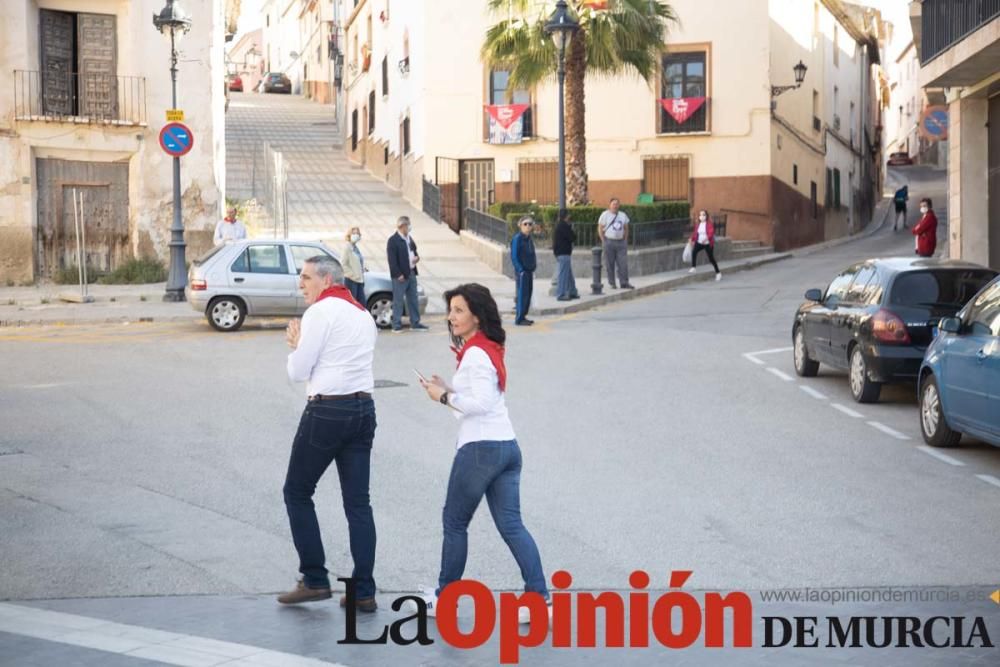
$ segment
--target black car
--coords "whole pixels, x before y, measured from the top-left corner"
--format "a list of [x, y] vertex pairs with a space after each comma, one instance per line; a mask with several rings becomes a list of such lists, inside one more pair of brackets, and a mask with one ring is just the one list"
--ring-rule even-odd
[[808, 300], [797, 311], [792, 330], [795, 369], [798, 375], [808, 377], [816, 376], [820, 363], [848, 371], [851, 393], [857, 402], [868, 403], [877, 401], [883, 383], [916, 380], [926, 350], [936, 334], [936, 328], [941, 318], [954, 316], [997, 272], [979, 265], [961, 261], [915, 258], [870, 259], [848, 267], [835, 277], [825, 291], [809, 289], [804, 296]]
[[290, 94], [292, 90], [291, 82], [287, 75], [279, 72], [271, 72], [266, 74], [263, 80], [263, 89], [265, 93], [281, 93]]

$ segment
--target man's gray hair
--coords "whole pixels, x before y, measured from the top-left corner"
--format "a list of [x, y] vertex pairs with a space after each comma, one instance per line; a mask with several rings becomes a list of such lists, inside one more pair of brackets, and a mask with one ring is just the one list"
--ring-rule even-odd
[[309, 257], [305, 262], [314, 265], [317, 275], [321, 280], [330, 275], [333, 284], [343, 284], [344, 275], [343, 268], [340, 262], [333, 258], [324, 254]]
[[408, 216], [400, 216], [397, 221], [397, 228], [406, 225], [412, 225]]

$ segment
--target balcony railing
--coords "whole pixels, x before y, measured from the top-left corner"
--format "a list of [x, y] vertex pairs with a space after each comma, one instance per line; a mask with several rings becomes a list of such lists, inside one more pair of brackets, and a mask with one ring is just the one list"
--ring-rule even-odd
[[1000, 16], [1000, 0], [923, 0], [921, 12], [921, 65], [925, 64], [979, 28]]
[[146, 95], [146, 79], [142, 77], [99, 74], [53, 73], [33, 71], [14, 70], [15, 119], [23, 121], [53, 121], [121, 125], [134, 125], [145, 126], [147, 122]]

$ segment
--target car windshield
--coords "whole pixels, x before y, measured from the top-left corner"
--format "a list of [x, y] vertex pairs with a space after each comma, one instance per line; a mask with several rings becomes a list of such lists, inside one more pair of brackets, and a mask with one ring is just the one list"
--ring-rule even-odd
[[890, 303], [895, 305], [932, 307], [939, 306], [949, 306], [960, 307], [967, 302], [994, 277], [994, 273], [987, 270], [939, 270], [907, 272], [898, 276], [893, 285], [890, 297]]

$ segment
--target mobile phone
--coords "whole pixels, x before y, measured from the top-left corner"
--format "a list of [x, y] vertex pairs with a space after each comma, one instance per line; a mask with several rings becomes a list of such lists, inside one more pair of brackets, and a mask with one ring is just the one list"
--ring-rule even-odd
[[413, 371], [420, 381], [424, 383], [427, 383], [428, 381], [420, 372], [415, 369], [413, 369]]

